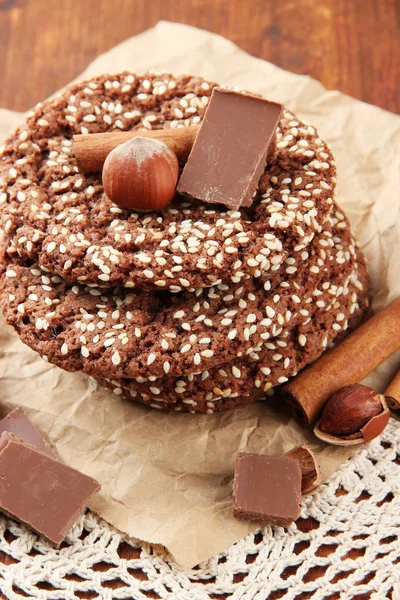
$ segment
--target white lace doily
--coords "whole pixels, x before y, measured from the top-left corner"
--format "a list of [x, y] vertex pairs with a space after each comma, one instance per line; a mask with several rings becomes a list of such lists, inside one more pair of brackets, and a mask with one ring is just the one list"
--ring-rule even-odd
[[236, 543], [225, 552], [190, 571], [183, 571], [165, 551], [127, 538], [90, 512], [81, 518], [59, 550], [55, 550], [25, 527], [3, 517], [0, 521], [0, 590], [8, 600], [20, 600], [28, 597], [43, 600], [78, 600], [83, 598], [147, 600], [153, 598], [180, 600], [205, 600], [210, 598], [240, 600], [297, 600], [314, 599], [400, 600], [400, 424], [392, 420], [381, 438], [360, 449], [317, 493], [304, 499], [300, 519], [288, 530], [266, 527]]

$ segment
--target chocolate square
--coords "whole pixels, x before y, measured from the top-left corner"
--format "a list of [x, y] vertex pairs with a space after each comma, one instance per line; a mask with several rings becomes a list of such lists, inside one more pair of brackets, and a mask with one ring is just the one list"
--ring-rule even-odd
[[26, 524], [58, 546], [62, 541], [71, 525], [87, 505], [91, 496], [101, 488], [98, 482], [78, 471], [62, 463], [24, 443], [8, 432], [4, 432], [0, 439], [0, 510], [13, 518]]
[[22, 407], [15, 407], [5, 418], [0, 421], [0, 437], [5, 431], [13, 434], [16, 438], [20, 438], [23, 442], [46, 454], [55, 459], [57, 459], [57, 457], [45, 438], [33, 424], [25, 413]]
[[301, 472], [298, 462], [292, 458], [268, 456], [251, 453], [239, 453], [236, 460], [235, 474], [233, 488], [233, 516], [242, 519], [260, 522], [266, 524], [288, 527], [300, 514], [301, 486]]
[[177, 186], [177, 191], [208, 203], [220, 203], [235, 211], [241, 206], [250, 206], [266, 164], [268, 148], [275, 135], [275, 131], [283, 110], [282, 105], [252, 95], [214, 88], [203, 122]]

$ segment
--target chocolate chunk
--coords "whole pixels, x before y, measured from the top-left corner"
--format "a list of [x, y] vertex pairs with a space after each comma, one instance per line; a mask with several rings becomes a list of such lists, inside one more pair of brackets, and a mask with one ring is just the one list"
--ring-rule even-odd
[[100, 489], [100, 485], [93, 479], [77, 471], [24, 443], [8, 432], [4, 432], [0, 439], [0, 510], [11, 517], [28, 525], [34, 530], [58, 546], [64, 538], [68, 530], [82, 510], [86, 507], [91, 496]]
[[221, 203], [236, 211], [241, 206], [249, 206], [257, 189], [258, 183], [265, 167], [268, 148], [273, 138], [282, 113], [282, 105], [246, 94], [214, 88], [209, 105], [200, 130], [188, 159], [177, 187], [177, 191], [208, 203]]
[[41, 433], [38, 430], [29, 419], [21, 407], [17, 407], [8, 414], [4, 419], [0, 421], [0, 436], [5, 432], [9, 432], [27, 444], [57, 460], [57, 456]]
[[288, 527], [300, 514], [301, 484], [301, 470], [297, 461], [291, 458], [260, 455], [253, 453], [241, 453], [237, 454], [233, 491], [233, 516], [242, 519], [260, 522], [266, 524]]

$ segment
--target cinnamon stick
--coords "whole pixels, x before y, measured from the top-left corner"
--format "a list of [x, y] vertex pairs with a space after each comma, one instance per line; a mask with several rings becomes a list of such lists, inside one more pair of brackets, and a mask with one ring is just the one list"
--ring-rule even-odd
[[392, 416], [396, 419], [400, 421], [400, 370], [399, 370], [384, 392], [387, 404]]
[[310, 366], [305, 369], [283, 388], [286, 400], [293, 406], [296, 416], [306, 425], [311, 424], [318, 416], [326, 401], [334, 392], [347, 385], [359, 382], [392, 354], [400, 348], [400, 296], [380, 312], [375, 315], [353, 332], [341, 343], [324, 354]]
[[84, 173], [89, 172], [100, 172], [107, 156], [115, 147], [135, 137], [147, 137], [161, 141], [167, 144], [175, 153], [179, 159], [186, 160], [190, 152], [199, 130], [200, 125], [194, 125], [189, 127], [171, 128], [156, 130], [137, 130], [79, 135], [73, 136], [75, 156], [77, 160], [79, 170]]

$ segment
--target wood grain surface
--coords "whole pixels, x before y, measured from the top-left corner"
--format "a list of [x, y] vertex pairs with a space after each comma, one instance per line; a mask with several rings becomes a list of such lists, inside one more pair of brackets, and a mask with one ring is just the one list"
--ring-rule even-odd
[[400, 0], [62, 0], [0, 0], [0, 106], [16, 110], [26, 110], [74, 78], [99, 54], [125, 39], [153, 26], [161, 19], [191, 24], [220, 34], [230, 39], [250, 53], [297, 73], [309, 74], [318, 79], [329, 89], [338, 89], [357, 98], [395, 112], [400, 112], [399, 77], [399, 64]]
[[[0, 106], [20, 111], [26, 110], [72, 80], [98, 55], [125, 39], [153, 26], [161, 19], [190, 24], [225, 36], [248, 52], [296, 73], [308, 74], [319, 80], [329, 89], [338, 89], [357, 98], [395, 112], [400, 112], [398, 43], [400, 28], [400, 0], [62, 0], [0, 0]], [[126, 545], [124, 557], [129, 559], [135, 551]], [[312, 574], [315, 579], [323, 574], [324, 568]], [[312, 529], [312, 523], [304, 522], [303, 527]], [[350, 557], [356, 558], [359, 551], [353, 550]], [[365, 600], [370, 595], [358, 595], [359, 600]], [[2, 560], [6, 565], [9, 561], [6, 554]], [[94, 597], [89, 593], [80, 597]], [[310, 598], [306, 592], [301, 598]], [[323, 551], [320, 556], [330, 553]]]

